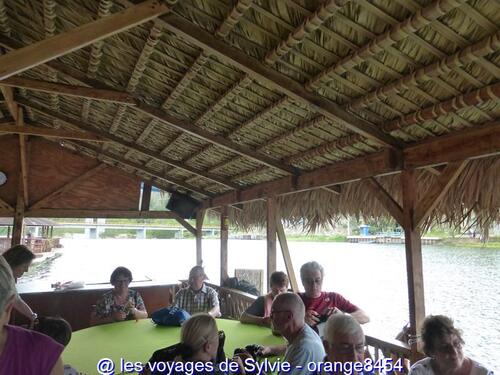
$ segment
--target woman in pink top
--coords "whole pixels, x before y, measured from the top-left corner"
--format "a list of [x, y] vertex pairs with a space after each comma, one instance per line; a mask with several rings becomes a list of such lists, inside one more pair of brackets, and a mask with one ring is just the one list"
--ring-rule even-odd
[[7, 325], [16, 298], [16, 294], [13, 275], [10, 266], [3, 257], [0, 257], [0, 374], [31, 375], [63, 375], [63, 364], [61, 358], [61, 354], [64, 347], [45, 335], [18, 327]]

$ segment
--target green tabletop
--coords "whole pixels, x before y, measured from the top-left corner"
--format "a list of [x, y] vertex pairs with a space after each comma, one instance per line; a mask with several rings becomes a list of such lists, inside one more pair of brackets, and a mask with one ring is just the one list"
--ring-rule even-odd
[[[145, 363], [155, 350], [177, 343], [180, 338], [180, 327], [166, 327], [156, 326], [149, 318], [137, 321], [128, 321], [97, 326], [74, 332], [70, 343], [63, 353], [63, 362], [69, 364], [82, 373], [91, 374], [100, 374], [97, 370], [97, 364], [101, 358], [109, 358], [116, 364], [115, 373], [120, 374], [120, 362], [123, 357], [124, 361]], [[226, 335], [225, 350], [227, 356], [231, 356], [235, 348], [250, 344], [271, 345], [285, 344], [284, 338], [272, 335], [270, 328], [246, 324], [242, 324], [238, 321], [221, 319], [217, 319], [218, 330], [224, 330]]]

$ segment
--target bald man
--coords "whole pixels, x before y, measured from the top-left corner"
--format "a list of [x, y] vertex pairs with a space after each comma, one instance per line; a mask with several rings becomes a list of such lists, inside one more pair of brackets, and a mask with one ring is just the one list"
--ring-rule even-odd
[[307, 364], [310, 362], [321, 362], [325, 355], [324, 347], [318, 334], [310, 327], [305, 322], [305, 308], [301, 299], [298, 295], [291, 293], [282, 293], [274, 299], [271, 309], [271, 317], [273, 329], [281, 334], [288, 341], [288, 345], [284, 346], [264, 347], [262, 351], [263, 355], [284, 355], [283, 361], [291, 364], [291, 371], [285, 373], [294, 375], [303, 374], [315, 374], [307, 370]]

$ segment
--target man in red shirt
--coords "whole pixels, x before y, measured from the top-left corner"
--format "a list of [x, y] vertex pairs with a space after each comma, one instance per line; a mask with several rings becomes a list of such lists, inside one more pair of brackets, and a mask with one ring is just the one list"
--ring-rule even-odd
[[322, 287], [324, 272], [323, 267], [318, 263], [314, 261], [303, 264], [300, 270], [300, 275], [305, 292], [299, 294], [303, 301], [306, 309], [305, 322], [315, 329], [318, 324], [326, 321], [329, 316], [339, 311], [351, 314], [360, 324], [367, 323], [369, 319], [368, 315], [361, 309], [336, 292], [323, 292]]

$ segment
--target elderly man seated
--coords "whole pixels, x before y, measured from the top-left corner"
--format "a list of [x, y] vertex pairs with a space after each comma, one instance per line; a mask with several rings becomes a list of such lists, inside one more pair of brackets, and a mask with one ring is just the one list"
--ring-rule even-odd
[[[326, 324], [323, 340], [326, 353], [325, 362], [347, 364], [351, 364], [355, 362], [364, 362], [365, 344], [365, 337], [362, 328], [356, 319], [352, 316], [348, 314], [340, 313], [330, 316]], [[334, 371], [329, 369], [323, 368], [323, 373], [327, 374], [336, 373], [341, 373], [341, 371]], [[354, 366], [343, 366], [346, 371], [352, 370]]]
[[305, 315], [305, 310], [303, 302], [296, 294], [290, 293], [282, 293], [275, 298], [272, 305], [271, 312], [272, 325], [275, 330], [282, 334], [288, 342], [288, 345], [282, 346], [264, 347], [262, 350], [262, 355], [284, 355], [283, 361], [288, 362], [291, 366], [291, 370], [283, 373], [295, 375], [302, 374], [306, 375], [316, 373], [308, 370], [308, 363], [317, 363], [322, 361], [325, 355], [325, 351], [320, 338], [304, 321]]
[[191, 314], [200, 313], [207, 313], [215, 318], [221, 316], [220, 311], [218, 294], [217, 294], [216, 290], [205, 284], [204, 281], [208, 279], [202, 266], [195, 266], [190, 270], [188, 282], [189, 286], [180, 290], [175, 297], [175, 306], [184, 310]]
[[300, 270], [300, 274], [305, 293], [299, 293], [305, 306], [306, 312], [305, 322], [317, 331], [317, 325], [327, 320], [329, 316], [339, 311], [350, 314], [361, 324], [369, 322], [369, 317], [365, 312], [338, 293], [332, 292], [323, 292], [322, 287], [324, 272], [323, 267], [318, 263], [313, 261], [303, 264]]

